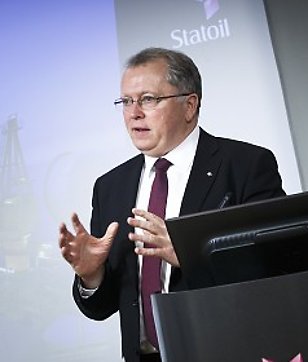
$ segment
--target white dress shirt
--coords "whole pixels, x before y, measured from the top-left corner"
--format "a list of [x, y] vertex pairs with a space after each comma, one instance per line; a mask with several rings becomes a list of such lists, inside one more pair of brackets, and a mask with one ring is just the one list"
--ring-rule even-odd
[[[168, 183], [168, 192], [165, 219], [179, 216], [181, 205], [185, 190], [189, 177], [197, 147], [200, 132], [199, 127], [196, 127], [183, 142], [178, 146], [163, 157], [172, 163], [172, 164], [167, 171]], [[136, 208], [140, 209], [147, 210], [149, 201], [152, 184], [154, 180], [155, 174], [154, 163], [158, 159], [145, 155], [145, 161], [140, 180], [136, 203]], [[169, 284], [171, 272], [171, 265], [163, 261], [161, 269], [162, 292], [166, 294], [169, 290]], [[142, 307], [140, 307], [141, 321], [141, 341], [145, 340], [144, 332], [144, 328], [142, 312]], [[142, 256], [139, 256], [139, 277], [141, 273], [142, 263]], [[142, 233], [142, 230], [136, 228], [135, 233]], [[143, 244], [137, 241], [135, 246], [140, 246]], [[141, 299], [140, 300], [140, 306], [142, 306]]]

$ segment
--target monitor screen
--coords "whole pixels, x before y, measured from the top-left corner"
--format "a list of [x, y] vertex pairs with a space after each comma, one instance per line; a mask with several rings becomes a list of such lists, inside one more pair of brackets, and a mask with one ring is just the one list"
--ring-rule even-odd
[[194, 289], [271, 277], [308, 270], [308, 192], [262, 201], [173, 218], [166, 221], [167, 227], [189, 289]]

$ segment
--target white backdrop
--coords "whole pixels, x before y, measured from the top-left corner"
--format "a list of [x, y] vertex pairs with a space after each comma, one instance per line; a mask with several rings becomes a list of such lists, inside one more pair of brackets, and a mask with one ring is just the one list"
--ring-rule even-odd
[[217, 135], [245, 140], [271, 148], [276, 155], [286, 191], [290, 194], [301, 190], [297, 166], [278, 74], [270, 40], [262, 0], [215, 1], [207, 2], [188, 0], [146, 2], [130, 1], [69, 0], [65, 1], [2, 0], [0, 4], [0, 46], [1, 50], [0, 83], [0, 121], [2, 132], [0, 137], [0, 281], [2, 288], [0, 304], [0, 346], [1, 360], [8, 362], [31, 361], [120, 361], [120, 339], [117, 315], [105, 322], [92, 322], [79, 313], [71, 298], [72, 271], [61, 258], [57, 245], [57, 229], [61, 221], [68, 222], [72, 212], [77, 211], [85, 224], [89, 224], [92, 187], [96, 177], [136, 153], [126, 135], [120, 112], [114, 111], [113, 100], [119, 96], [120, 70], [125, 58], [145, 46], [163, 46], [181, 50], [191, 55], [199, 66], [204, 79], [204, 99], [201, 114], [201, 124], [206, 130]]

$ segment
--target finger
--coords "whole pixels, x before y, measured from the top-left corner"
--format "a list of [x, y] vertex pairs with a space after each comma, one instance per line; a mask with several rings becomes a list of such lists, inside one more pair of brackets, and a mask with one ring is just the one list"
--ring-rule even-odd
[[67, 260], [68, 255], [69, 253], [69, 249], [66, 247], [61, 247], [61, 253], [63, 257]]
[[160, 229], [163, 225], [163, 221], [159, 218], [157, 217], [149, 219], [148, 220], [130, 217], [128, 217], [127, 222], [128, 224], [134, 228], [138, 228], [143, 230], [144, 231], [149, 232], [154, 234], [158, 234]]
[[131, 232], [128, 234], [128, 238], [132, 241], [137, 242], [150, 243], [151, 234], [149, 233], [135, 233]]
[[59, 227], [59, 230], [60, 234], [63, 234], [67, 232], [67, 229], [65, 223], [61, 223]]
[[161, 259], [161, 250], [158, 248], [147, 248], [137, 247], [135, 249], [135, 253], [138, 255], [145, 256], [149, 256], [160, 257]]
[[147, 256], [152, 256], [157, 257], [176, 267], [180, 267], [180, 264], [176, 254], [173, 248], [159, 248], [161, 247], [150, 248], [136, 247], [134, 252], [138, 255]]
[[62, 247], [61, 249], [61, 253], [64, 259], [70, 264], [71, 264], [72, 260], [72, 256], [70, 250], [70, 248], [66, 247]]
[[66, 239], [65, 235], [67, 231], [66, 225], [63, 222], [59, 227], [59, 235], [58, 239], [59, 245], [60, 248], [64, 247], [66, 243]]
[[140, 209], [134, 208], [133, 207], [132, 212], [135, 216], [138, 216], [145, 219], [149, 221], [157, 219], [159, 219], [160, 218], [156, 215], [148, 211]]
[[141, 220], [146, 221], [146, 225], [157, 227], [162, 227], [164, 224], [165, 223], [163, 219], [156, 215], [148, 211], [143, 210], [134, 208], [132, 211], [135, 217], [134, 219], [136, 220], [143, 221]]
[[59, 228], [59, 244], [60, 248], [64, 246], [74, 238], [74, 236], [69, 232], [64, 223], [62, 223]]
[[87, 232], [83, 225], [80, 221], [78, 215], [75, 213], [74, 213], [71, 218], [73, 227], [76, 234], [83, 233], [83, 232], [87, 233]]
[[129, 225], [135, 228], [139, 228], [143, 230], [149, 231], [150, 226], [149, 222], [143, 219], [137, 219], [132, 217], [128, 217], [127, 222]]

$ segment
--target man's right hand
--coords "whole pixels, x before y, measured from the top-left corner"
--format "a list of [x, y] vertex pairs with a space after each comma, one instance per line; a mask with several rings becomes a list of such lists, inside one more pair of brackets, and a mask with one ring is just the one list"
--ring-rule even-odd
[[72, 223], [75, 233], [75, 235], [68, 230], [65, 224], [61, 224], [59, 230], [59, 247], [60, 245], [62, 255], [69, 264], [71, 265], [75, 272], [81, 279], [84, 286], [89, 289], [98, 287], [102, 281], [104, 276], [104, 266], [112, 244], [118, 230], [119, 225], [115, 222], [111, 223], [108, 227], [105, 234], [102, 238], [96, 238], [88, 233], [79, 220], [77, 214], [72, 214]]

